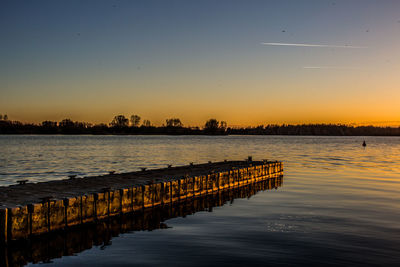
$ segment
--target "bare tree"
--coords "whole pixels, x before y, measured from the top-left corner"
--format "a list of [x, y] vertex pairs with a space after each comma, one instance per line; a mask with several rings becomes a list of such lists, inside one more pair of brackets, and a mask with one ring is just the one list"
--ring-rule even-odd
[[138, 127], [140, 123], [141, 117], [137, 115], [131, 115], [130, 119], [131, 125], [131, 126], [136, 127]]

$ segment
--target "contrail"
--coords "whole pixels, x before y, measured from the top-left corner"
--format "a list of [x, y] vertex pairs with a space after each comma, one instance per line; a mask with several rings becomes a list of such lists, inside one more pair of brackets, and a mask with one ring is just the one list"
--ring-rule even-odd
[[313, 47], [332, 48], [345, 48], [358, 49], [369, 48], [365, 46], [360, 46], [342, 45], [332, 45], [316, 44], [312, 44], [294, 43], [277, 43], [265, 42], [260, 43], [263, 45], [278, 46], [285, 46], [304, 47]]
[[360, 68], [351, 67], [347, 67], [333, 66], [332, 66], [303, 66], [304, 69], [342, 69], [355, 70]]

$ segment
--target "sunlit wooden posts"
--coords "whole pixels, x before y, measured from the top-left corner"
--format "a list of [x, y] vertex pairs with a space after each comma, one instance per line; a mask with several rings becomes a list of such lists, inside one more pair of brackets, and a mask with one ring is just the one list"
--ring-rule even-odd
[[195, 177], [187, 177], [186, 180], [186, 194], [187, 198], [190, 198], [194, 196], [194, 181]]
[[122, 189], [119, 189], [120, 195], [120, 204], [121, 208], [120, 212], [123, 214], [124, 213], [128, 213], [133, 212], [133, 199], [132, 188], [126, 188]]
[[144, 190], [144, 186], [137, 186], [132, 188], [134, 201], [133, 206], [133, 210], [136, 211], [141, 211], [144, 207], [144, 196], [143, 194]]
[[172, 196], [171, 191], [172, 193], [171, 186], [171, 181], [167, 181], [167, 182], [162, 183], [163, 187], [163, 190], [162, 201], [164, 205], [169, 205], [171, 202]]
[[201, 194], [202, 188], [202, 181], [201, 177], [197, 176], [195, 177], [194, 178], [194, 196], [197, 196]]
[[64, 201], [61, 199], [52, 199], [48, 201], [49, 209], [49, 231], [52, 231], [61, 229], [65, 228], [66, 223], [65, 225], [66, 220], [65, 215], [65, 210]]
[[[221, 190], [217, 192], [213, 192], [213, 196], [209, 195], [205, 195], [192, 198], [188, 198], [183, 202], [175, 203], [175, 205], [161, 206], [155, 207], [151, 209], [147, 209], [143, 212], [137, 212], [132, 216], [111, 217], [106, 221], [100, 221], [90, 227], [75, 227], [71, 228], [66, 232], [57, 231], [45, 238], [39, 238], [35, 239], [30, 242], [18, 243], [18, 246], [10, 246], [9, 249], [0, 255], [0, 266], [8, 266], [7, 263], [11, 266], [23, 264], [43, 262], [56, 258], [74, 255], [90, 248], [94, 245], [98, 246], [110, 243], [111, 238], [120, 234], [132, 231], [161, 229], [168, 227], [164, 221], [176, 217], [183, 217], [201, 211], [207, 210], [211, 211], [213, 207], [222, 206], [232, 201], [236, 198], [249, 197], [255, 194], [260, 190], [265, 190], [268, 186], [268, 179], [257, 183], [253, 183], [231, 190]], [[279, 186], [281, 178], [269, 178], [272, 184]], [[4, 209], [0, 209], [0, 214], [4, 213]], [[130, 188], [133, 191], [134, 186]], [[126, 191], [120, 194], [124, 195]]]
[[155, 183], [157, 184], [153, 184], [154, 195], [153, 196], [153, 206], [160, 206], [162, 202], [162, 184], [160, 183]]
[[149, 185], [144, 185], [143, 188], [143, 206], [144, 208], [148, 208], [153, 206], [152, 195], [152, 186], [151, 184]]
[[[237, 167], [232, 166], [227, 169], [218, 169], [219, 164], [228, 164], [224, 162], [217, 163], [207, 174], [190, 176], [187, 174], [179, 178], [172, 177], [168, 178], [155, 177], [149, 180], [147, 184], [139, 184], [125, 188], [115, 189], [107, 187], [98, 192], [62, 199], [54, 199], [50, 197], [45, 197], [39, 202], [24, 206], [6, 207], [0, 207], [0, 237], [2, 241], [27, 238], [33, 235], [37, 235], [81, 224], [108, 219], [114, 216], [133, 212], [142, 213], [145, 209], [168, 206], [168, 213], [175, 214], [186, 214], [188, 209], [192, 209], [200, 205], [193, 200], [198, 197], [204, 197], [205, 201], [225, 202], [225, 197], [223, 190], [227, 191], [227, 199], [231, 199], [231, 193], [239, 192], [240, 197], [246, 197], [254, 191], [282, 186], [282, 179], [278, 176], [283, 174], [283, 166], [282, 162], [253, 161], [249, 159]], [[179, 208], [175, 207], [178, 202], [187, 203]], [[191, 165], [186, 167], [192, 170], [197, 167]], [[150, 212], [144, 216], [152, 216]], [[244, 189], [238, 191], [239, 186]], [[209, 202], [206, 206], [213, 206]], [[145, 167], [140, 170], [145, 172]], [[115, 174], [110, 172], [109, 176]]]
[[30, 234], [30, 215], [28, 211], [28, 206], [22, 206], [24, 207], [18, 206], [20, 207], [12, 207], [8, 208], [8, 220], [7, 225], [8, 229], [7, 236], [9, 240], [26, 239]]
[[[73, 197], [69, 198], [66, 198], [63, 200], [65, 209], [64, 211], [65, 217], [65, 225], [68, 227], [80, 224], [82, 221], [82, 208], [81, 210], [82, 204], [82, 197]], [[94, 210], [95, 208], [94, 197], [93, 195], [93, 199], [92, 206]], [[88, 204], [90, 203], [85, 203]], [[85, 208], [87, 207], [86, 205]]]
[[[77, 203], [74, 205], [80, 205], [81, 208], [80, 219], [82, 223], [85, 223], [94, 221], [96, 217], [96, 213], [95, 196], [94, 194], [89, 194], [76, 198], [75, 197], [74, 203]], [[67, 216], [67, 220], [68, 222], [68, 217]]]
[[178, 180], [179, 188], [179, 200], [185, 200], [187, 196], [186, 193], [187, 195], [187, 179], [186, 177], [182, 177], [182, 178]]
[[108, 190], [109, 198], [109, 211], [108, 215], [110, 216], [114, 216], [120, 214], [122, 211], [122, 199], [121, 190], [110, 190], [109, 192]]
[[202, 175], [201, 178], [202, 183], [200, 184], [202, 184], [201, 193], [202, 195], [206, 195], [208, 190], [208, 175]]
[[179, 182], [178, 180], [174, 180], [172, 181], [171, 182], [171, 202], [177, 202], [179, 200], [179, 196], [180, 192], [178, 191], [180, 191]]

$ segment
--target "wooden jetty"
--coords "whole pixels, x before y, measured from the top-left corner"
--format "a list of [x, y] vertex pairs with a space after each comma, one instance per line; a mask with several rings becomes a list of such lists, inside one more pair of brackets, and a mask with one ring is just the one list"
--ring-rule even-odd
[[70, 228], [75, 226], [98, 221], [122, 214], [142, 212], [143, 210], [181, 202], [191, 198], [195, 198], [269, 179], [283, 174], [283, 162], [271, 161], [253, 161], [250, 156], [247, 161], [228, 161], [176, 167], [169, 166], [163, 169], [149, 170], [143, 169], [137, 172], [118, 174], [112, 171], [108, 175], [78, 178], [74, 177], [64, 180], [35, 183], [26, 182], [6, 187], [0, 187], [0, 242], [7, 243], [7, 241], [30, 238], [34, 236]]
[[211, 194], [203, 195], [193, 198], [188, 198], [184, 201], [157, 206], [151, 209], [145, 209], [141, 211], [111, 217], [106, 220], [101, 220], [76, 227], [65, 228], [63, 231], [56, 231], [43, 235], [33, 236], [29, 239], [23, 240], [13, 241], [6, 244], [0, 245], [0, 266], [24, 266], [29, 263], [52, 262], [53, 259], [67, 256], [76, 255], [90, 249], [94, 246], [106, 247], [112, 245], [112, 239], [122, 234], [139, 231], [151, 231], [157, 229], [164, 229], [169, 228], [168, 220], [173, 218], [189, 216], [198, 212], [206, 211], [208, 212], [212, 211], [214, 207], [219, 207], [228, 203], [232, 204], [235, 199], [249, 198], [261, 191], [265, 191], [279, 188], [283, 183], [283, 175], [241, 186], [215, 191]]

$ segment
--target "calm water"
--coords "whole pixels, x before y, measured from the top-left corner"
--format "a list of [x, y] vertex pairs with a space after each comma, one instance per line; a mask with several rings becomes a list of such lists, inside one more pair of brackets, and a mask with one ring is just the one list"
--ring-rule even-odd
[[[253, 264], [260, 265], [400, 265], [400, 137], [315, 137], [253, 136], [196, 137], [188, 136], [0, 136], [0, 184], [9, 185], [21, 178], [37, 181], [63, 179], [70, 174], [86, 175], [101, 174], [113, 170], [118, 172], [133, 171], [141, 167], [155, 168], [164, 167], [168, 164], [179, 165], [212, 161], [244, 159], [250, 154], [255, 159], [283, 160], [285, 168], [283, 185], [276, 190], [262, 191], [248, 199], [236, 199], [234, 203], [214, 208], [212, 212], [198, 212], [188, 217], [170, 219], [165, 222], [168, 228], [151, 231], [140, 231], [124, 234], [114, 238], [110, 246], [96, 246], [77, 255], [55, 259], [47, 266], [124, 266], [167, 265], [171, 266], [228, 264], [233, 265]], [[365, 149], [360, 145], [365, 138], [368, 145]]]

